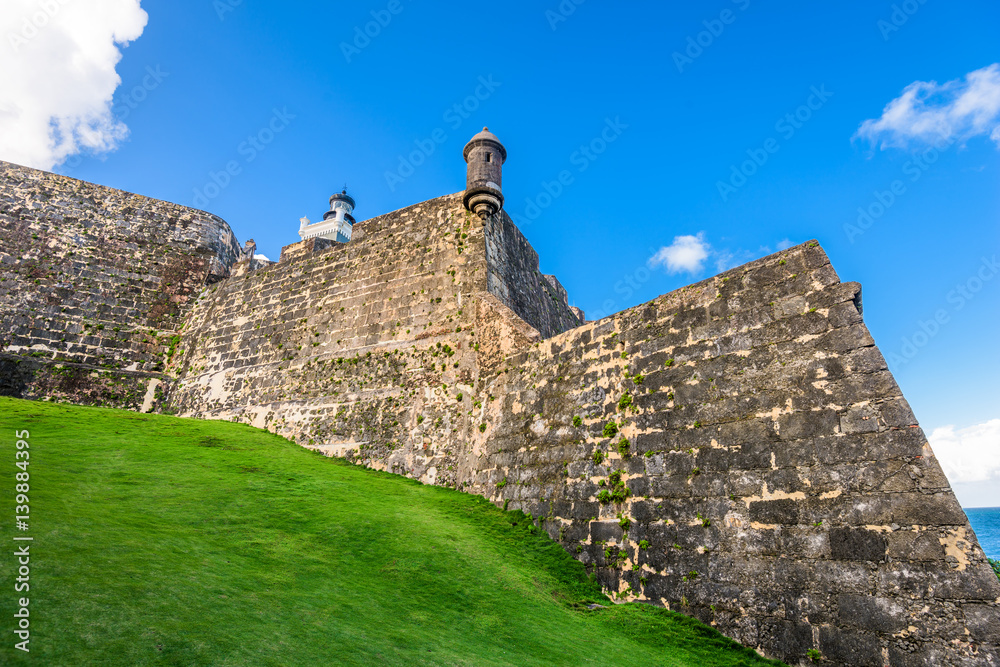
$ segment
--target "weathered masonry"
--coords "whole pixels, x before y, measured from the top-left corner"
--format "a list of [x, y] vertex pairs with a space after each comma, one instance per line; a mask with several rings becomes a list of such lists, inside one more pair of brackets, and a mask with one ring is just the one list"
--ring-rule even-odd
[[242, 252], [227, 224], [209, 214], [11, 165], [0, 167], [0, 393], [245, 421], [361, 464], [480, 494], [507, 508], [524, 510], [597, 576], [614, 600], [642, 600], [696, 616], [749, 646], [793, 664], [804, 664], [811, 648], [832, 665], [1000, 665], [1000, 588], [964, 514], [862, 318], [859, 284], [841, 282], [819, 244], [810, 241], [596, 322], [584, 322], [556, 278], [540, 274], [537, 254], [503, 210], [500, 170], [507, 153], [486, 130], [469, 143], [469, 189], [354, 224], [348, 244], [317, 236], [286, 247], [278, 264], [255, 261], [251, 246]]
[[996, 665], [1000, 586], [911, 411], [862, 321], [859, 284], [841, 283], [818, 244], [812, 241], [528, 347], [479, 379], [485, 401], [482, 438], [473, 433], [472, 491], [537, 517], [552, 537], [595, 570], [606, 589], [620, 599], [649, 601], [694, 615], [737, 640], [794, 664], [815, 647], [828, 660], [841, 665]]
[[179, 337], [189, 300], [198, 295], [205, 286], [225, 278], [241, 251], [229, 226], [219, 218], [200, 211], [19, 166], [0, 161], [0, 394], [39, 398], [45, 397], [132, 409], [149, 408], [162, 399], [166, 378], [162, 371]]

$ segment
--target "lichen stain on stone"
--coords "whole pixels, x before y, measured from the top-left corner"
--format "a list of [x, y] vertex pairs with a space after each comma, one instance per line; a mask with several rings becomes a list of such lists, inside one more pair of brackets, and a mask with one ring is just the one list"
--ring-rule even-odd
[[767, 482], [764, 482], [761, 494], [757, 496], [749, 496], [742, 499], [748, 509], [751, 502], [778, 500], [806, 500], [806, 493], [801, 491], [791, 493], [778, 490], [773, 491], [769, 491]]
[[944, 535], [938, 539], [940, 543], [944, 548], [946, 556], [953, 557], [957, 564], [954, 568], [959, 571], [963, 571], [970, 565], [971, 560], [967, 551], [971, 551], [966, 528], [962, 527], [958, 527], [953, 530], [946, 531]]

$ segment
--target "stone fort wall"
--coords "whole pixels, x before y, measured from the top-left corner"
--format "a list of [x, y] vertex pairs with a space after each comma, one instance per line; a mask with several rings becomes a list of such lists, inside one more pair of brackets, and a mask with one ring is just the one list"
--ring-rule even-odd
[[[430, 483], [460, 485], [459, 461], [483, 407], [473, 399], [481, 366], [501, 359], [514, 329], [490, 329], [496, 311], [506, 312], [510, 321], [519, 319], [506, 304], [551, 335], [581, 323], [538, 270], [538, 257], [505, 215], [484, 223], [463, 209], [460, 192], [355, 224], [353, 240], [347, 245], [305, 242], [284, 248], [280, 263], [233, 278], [210, 288], [195, 304], [170, 370], [178, 379], [170, 404], [183, 415], [240, 420], [274, 431], [337, 456], [348, 453], [374, 467], [412, 475]], [[521, 321], [519, 330], [524, 339], [541, 340], [538, 332]], [[485, 343], [480, 323], [494, 335]], [[490, 256], [485, 248], [508, 244]]]
[[162, 370], [182, 325], [188, 303], [207, 283], [224, 278], [241, 249], [228, 225], [219, 218], [197, 210], [0, 161], [0, 393], [32, 398], [51, 397], [86, 404], [97, 404], [136, 409], [162, 399]]
[[504, 213], [483, 222], [465, 211], [458, 193], [358, 223], [347, 246], [306, 241], [285, 248], [280, 263], [255, 270], [236, 259], [239, 246], [225, 222], [204, 213], [5, 164], [0, 181], [0, 336], [0, 392], [151, 409], [167, 408], [190, 416], [244, 421], [293, 438], [301, 444], [369, 466], [484, 495], [503, 507], [525, 511], [590, 569], [617, 600], [642, 600], [694, 615], [769, 655], [800, 664], [814, 647], [830, 665], [997, 665], [1000, 588], [919, 427], [862, 321], [858, 284], [841, 282], [815, 241], [769, 257], [599, 321], [580, 324], [557, 281], [539, 273], [537, 255]]
[[583, 324], [575, 314], [562, 306], [567, 303], [568, 294], [555, 276], [540, 274], [538, 254], [505, 212], [490, 219], [486, 226], [485, 246], [487, 265], [487, 290], [538, 331], [544, 339]]
[[877, 666], [998, 664], [1000, 587], [915, 418], [862, 320], [859, 284], [841, 283], [822, 249], [812, 241], [525, 348], [480, 378], [482, 395], [498, 397], [485, 410], [486, 431], [476, 445], [482, 454], [467, 488], [509, 508], [526, 511], [592, 571], [615, 599], [646, 601], [699, 617], [740, 642], [796, 665], [814, 648], [833, 664]]

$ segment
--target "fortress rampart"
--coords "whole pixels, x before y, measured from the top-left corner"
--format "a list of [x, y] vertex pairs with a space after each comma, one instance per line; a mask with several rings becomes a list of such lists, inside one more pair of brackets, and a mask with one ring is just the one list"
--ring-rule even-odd
[[596, 573], [603, 586], [618, 599], [648, 601], [696, 616], [745, 644], [795, 664], [813, 647], [837, 665], [992, 665], [997, 659], [998, 583], [915, 418], [861, 318], [860, 284], [841, 283], [822, 249], [811, 241], [526, 348], [480, 379], [481, 395], [498, 398], [485, 407], [486, 432], [472, 446], [479, 453], [470, 490], [538, 518], [549, 534]]
[[204, 212], [0, 161], [0, 392], [16, 396], [58, 398], [80, 403], [147, 409], [162, 399], [162, 369], [172, 353], [190, 299], [206, 285], [226, 277], [240, 250], [236, 238], [224, 220]]
[[596, 322], [581, 322], [556, 278], [540, 274], [537, 253], [484, 189], [479, 216], [465, 209], [460, 192], [354, 224], [350, 244], [311, 238], [283, 249], [281, 262], [256, 269], [224, 222], [206, 213], [3, 163], [0, 175], [0, 393], [248, 422], [364, 465], [483, 495], [508, 509], [523, 509], [593, 573], [615, 600], [643, 600], [698, 617], [748, 645], [797, 665], [813, 647], [834, 665], [1000, 665], [1000, 587], [920, 428], [862, 320], [859, 284], [841, 281], [817, 242], [802, 244]]
[[[499, 351], [497, 342], [484, 343], [480, 323], [489, 320], [486, 314], [515, 307], [530, 322], [551, 334], [581, 323], [538, 270], [538, 257], [504, 214], [485, 225], [462, 207], [461, 193], [436, 199], [356, 224], [351, 244], [315, 245], [313, 239], [285, 248], [280, 263], [213, 286], [195, 303], [170, 370], [179, 378], [170, 403], [184, 415], [246, 421], [339, 456], [353, 450], [355, 456], [377, 467], [412, 475], [430, 483], [459, 485], [459, 458], [471, 429], [473, 403], [482, 356]], [[538, 332], [522, 324], [523, 330], [539, 341]]]

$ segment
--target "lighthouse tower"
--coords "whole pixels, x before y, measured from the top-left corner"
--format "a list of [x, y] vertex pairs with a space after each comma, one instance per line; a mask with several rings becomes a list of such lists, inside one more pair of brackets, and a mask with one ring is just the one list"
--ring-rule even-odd
[[502, 210], [504, 199], [502, 192], [502, 167], [507, 157], [506, 150], [497, 137], [484, 127], [482, 132], [475, 135], [464, 148], [464, 157], [468, 165], [467, 172], [467, 186], [463, 201], [466, 208], [485, 220]]
[[351, 239], [353, 226], [356, 222], [352, 214], [356, 203], [345, 188], [341, 193], [337, 193], [330, 197], [330, 210], [325, 213], [322, 222], [312, 223], [306, 218], [301, 219], [299, 234], [302, 240], [318, 237], [346, 244]]

